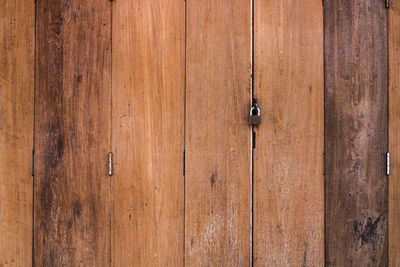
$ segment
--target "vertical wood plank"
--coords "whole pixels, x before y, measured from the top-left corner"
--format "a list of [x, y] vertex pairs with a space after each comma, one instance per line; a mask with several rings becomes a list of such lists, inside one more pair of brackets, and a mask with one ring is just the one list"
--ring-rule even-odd
[[259, 100], [263, 121], [256, 129], [256, 147], [254, 152], [254, 266], [322, 266], [324, 261], [323, 250], [323, 215], [324, 211], [323, 148], [323, 12], [321, 0], [256, 0], [254, 14], [255, 27], [254, 74], [254, 94]]
[[185, 230], [186, 264], [190, 266], [244, 266], [250, 263], [250, 228], [251, 130], [248, 124], [248, 116], [251, 93], [251, 1], [197, 0], [199, 1], [187, 1], [186, 100], [186, 168]]
[[325, 205], [326, 215], [326, 266], [387, 266], [387, 219], [388, 215], [387, 194], [386, 160], [388, 128], [387, 121], [387, 14], [384, 1], [366, 0], [325, 0], [324, 14], [325, 18], [325, 101], [326, 169], [325, 185], [326, 199]]
[[389, 177], [389, 230], [388, 234], [389, 238], [389, 266], [400, 266], [400, 187], [400, 102], [400, 31], [400, 2], [392, 0], [390, 9], [389, 10], [388, 37], [389, 65], [389, 150], [391, 154], [391, 173]]
[[54, 1], [48, 0], [39, 0], [36, 4], [37, 23], [36, 80], [35, 103], [35, 161], [34, 262], [36, 266], [102, 266], [110, 263], [110, 224], [109, 191], [110, 187], [107, 164], [107, 154], [109, 150], [111, 71], [111, 5], [109, 1], [97, 0], [89, 1], [67, 0]]
[[34, 69], [34, 10], [34, 2], [26, 0], [0, 0], [0, 8], [0, 127], [0, 260], [0, 266], [30, 266], [32, 261], [32, 177], [33, 121]]
[[185, 20], [185, 0], [120, 0], [113, 3], [113, 74], [112, 147], [115, 163], [115, 174], [112, 179], [112, 266], [182, 266], [184, 258], [184, 187], [183, 164], [184, 136]]

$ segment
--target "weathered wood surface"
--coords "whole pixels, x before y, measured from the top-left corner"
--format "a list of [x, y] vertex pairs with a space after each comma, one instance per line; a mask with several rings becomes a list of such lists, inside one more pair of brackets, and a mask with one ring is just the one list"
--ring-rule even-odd
[[366, 0], [353, 0], [349, 1], [325, 0], [324, 14], [325, 18], [325, 102], [326, 172], [325, 186], [326, 200], [325, 205], [326, 231], [325, 240], [326, 266], [387, 266], [388, 247], [387, 242], [387, 221], [388, 215], [387, 194], [387, 178], [385, 174], [388, 130], [387, 119], [387, 14], [384, 1]]
[[42, 0], [36, 2], [36, 16], [37, 22], [36, 49], [35, 136], [34, 239], [34, 265], [39, 266], [101, 266], [108, 265], [110, 261], [110, 214], [109, 191], [110, 187], [107, 164], [107, 154], [110, 148], [111, 74], [111, 2], [101, 0], [88, 1], [68, 0], [53, 1]]
[[34, 2], [26, 0], [0, 0], [0, 146], [1, 150], [0, 155], [0, 266], [30, 266], [32, 262], [32, 170], [33, 130], [33, 113], [34, 107], [33, 103], [34, 87], [34, 10]]
[[392, 0], [390, 9], [389, 10], [388, 37], [389, 67], [389, 150], [391, 154], [391, 174], [389, 178], [389, 230], [388, 234], [389, 238], [389, 266], [400, 266], [400, 181], [400, 74], [400, 2], [397, 0]]
[[121, 0], [113, 2], [113, 72], [112, 149], [114, 154], [115, 172], [112, 181], [112, 266], [182, 266], [184, 259], [184, 187], [183, 164], [184, 136], [184, 85], [185, 71], [184, 67], [185, 43], [185, 4], [183, 0]]
[[250, 261], [250, 224], [251, 130], [248, 124], [248, 114], [251, 96], [251, 1], [219, 1], [200, 0], [187, 2], [186, 97], [186, 163], [185, 222], [186, 266], [241, 266], [248, 265]]
[[254, 200], [253, 253], [255, 266], [322, 266], [324, 261], [323, 250], [323, 215], [324, 209], [323, 144], [323, 10], [320, 0], [286, 0], [282, 1], [268, 0], [266, 1], [255, 1], [254, 30], [255, 45], [254, 56], [254, 96], [258, 98], [263, 120], [261, 125], [255, 128], [256, 134], [256, 146], [254, 152]]

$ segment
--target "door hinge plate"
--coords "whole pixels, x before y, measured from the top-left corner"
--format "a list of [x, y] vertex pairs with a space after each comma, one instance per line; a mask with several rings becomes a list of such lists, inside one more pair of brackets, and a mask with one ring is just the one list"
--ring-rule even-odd
[[112, 176], [113, 174], [113, 157], [112, 152], [109, 152], [108, 157], [108, 162], [109, 172], [109, 176]]
[[390, 154], [391, 153], [387, 152], [386, 157], [386, 175], [390, 175]]
[[386, 8], [390, 8], [390, 0], [385, 0], [385, 6]]

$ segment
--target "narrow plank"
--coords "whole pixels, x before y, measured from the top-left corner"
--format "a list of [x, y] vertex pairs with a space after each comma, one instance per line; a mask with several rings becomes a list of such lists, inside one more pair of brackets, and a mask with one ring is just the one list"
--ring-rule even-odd
[[32, 261], [32, 176], [33, 122], [34, 70], [34, 20], [35, 16], [34, 2], [26, 0], [0, 0], [0, 128], [0, 145], [1, 149], [0, 158], [0, 266], [30, 266]]
[[34, 192], [35, 196], [34, 211], [34, 265], [39, 266], [102, 266], [110, 263], [110, 224], [109, 191], [110, 187], [107, 164], [107, 154], [110, 148], [109, 131], [110, 127], [111, 67], [111, 5], [109, 1], [97, 0], [89, 1], [67, 0], [54, 1], [44, 0], [37, 2], [37, 26], [35, 114], [35, 179]]
[[259, 100], [263, 121], [256, 130], [256, 147], [254, 151], [254, 266], [322, 266], [324, 261], [323, 248], [324, 179], [323, 174], [323, 51], [323, 10], [320, 0], [272, 0], [262, 1], [256, 0], [254, 18], [255, 24], [254, 75], [254, 94]]
[[187, 1], [186, 97], [186, 162], [185, 237], [186, 265], [191, 266], [241, 266], [248, 265], [250, 261], [250, 230], [251, 130], [248, 124], [248, 115], [251, 96], [251, 1], [198, 0], [199, 1]]
[[366, 0], [325, 0], [324, 14], [325, 18], [325, 103], [326, 169], [325, 189], [326, 195], [325, 210], [326, 229], [325, 238], [326, 266], [386, 266], [388, 253], [387, 231], [388, 211], [387, 197], [386, 156], [388, 142], [387, 107], [387, 14], [384, 1]]
[[389, 178], [389, 230], [388, 234], [389, 242], [389, 266], [400, 266], [400, 180], [400, 97], [400, 75], [399, 77], [400, 69], [400, 2], [392, 0], [390, 10], [389, 8], [388, 39], [389, 65], [389, 140], [389, 148], [391, 155], [391, 174]]
[[112, 182], [112, 266], [182, 266], [184, 258], [184, 189], [183, 162], [184, 136], [185, 20], [185, 0], [120, 0], [113, 3], [113, 72], [112, 149], [114, 154], [115, 172]]

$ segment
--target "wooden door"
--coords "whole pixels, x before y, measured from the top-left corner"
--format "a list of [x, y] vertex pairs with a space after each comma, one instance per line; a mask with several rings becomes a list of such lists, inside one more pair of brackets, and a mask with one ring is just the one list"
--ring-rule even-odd
[[34, 91], [34, 27], [35, 23], [34, 2], [29, 0], [0, 0], [0, 8], [0, 127], [0, 262], [0, 266], [30, 266], [32, 259], [32, 184], [33, 119], [34, 107], [33, 101]]
[[[396, 266], [400, 264], [399, 190], [398, 123], [400, 52], [399, 22], [400, 8], [399, 0], [101, 0], [82, 1], [74, 0], [0, 0], [0, 266], [323, 266]], [[255, 97], [261, 109], [262, 123], [258, 126], [248, 125], [249, 111]], [[386, 176], [388, 150], [391, 154], [391, 176]]]
[[399, 74], [400, 70], [400, 33], [399, 29], [400, 25], [400, 1], [396, 0], [397, 1], [392, 0], [390, 4], [388, 16], [388, 39], [389, 79], [388, 83], [389, 103], [389, 149], [391, 161], [391, 167], [389, 179], [389, 206], [388, 210], [389, 214], [388, 231], [389, 247], [388, 251], [389, 257], [389, 265], [394, 267], [400, 265], [400, 185], [400, 137], [399, 133], [400, 129], [400, 78]]
[[260, 126], [254, 128], [255, 133], [253, 159], [254, 221], [253, 234], [253, 261], [255, 266], [322, 266], [324, 261], [323, 245], [324, 239], [324, 223], [323, 131], [324, 112], [323, 107], [323, 44], [322, 9], [321, 1], [315, 0], [272, 0], [256, 1], [254, 15], [254, 96], [258, 98], [263, 120]]
[[110, 150], [111, 76], [111, 2], [99, 0], [89, 1], [67, 0], [57, 1], [43, 0], [36, 3], [36, 79], [35, 102], [35, 139], [34, 232], [34, 266], [103, 266], [110, 262], [110, 185], [106, 160]]
[[112, 129], [112, 149], [114, 160], [114, 170], [111, 193], [112, 201], [111, 230], [112, 258], [111, 262], [113, 266], [182, 266], [184, 259], [184, 179], [183, 168], [184, 140], [184, 85], [185, 71], [184, 67], [185, 53], [185, 8], [184, 1], [166, 0], [120, 0], [113, 4], [113, 22]]
[[251, 176], [251, 130], [248, 124], [248, 114], [251, 97], [251, 8], [250, 1], [235, 0], [231, 1], [221, 1], [200, 0], [196, 1], [187, 1], [186, 28], [186, 116], [185, 151], [185, 264], [189, 266], [220, 265], [245, 266], [250, 263]]
[[388, 140], [387, 119], [387, 12], [384, 2], [372, 0], [362, 1], [347, 1], [325, 0], [324, 14], [325, 18], [325, 107], [326, 169], [325, 190], [326, 243], [325, 248], [326, 264], [330, 266], [387, 266], [387, 193], [386, 156]]

